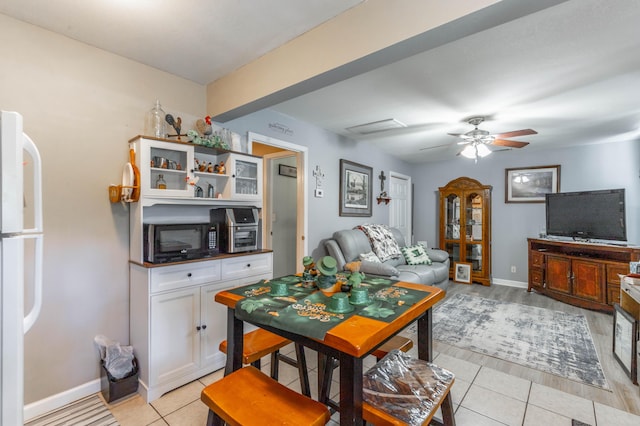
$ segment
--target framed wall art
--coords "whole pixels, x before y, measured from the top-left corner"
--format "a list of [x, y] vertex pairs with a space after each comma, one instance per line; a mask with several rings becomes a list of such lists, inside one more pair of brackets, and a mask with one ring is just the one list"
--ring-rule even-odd
[[372, 168], [367, 166], [343, 159], [340, 159], [340, 167], [339, 216], [355, 216], [368, 217], [372, 216]]
[[505, 203], [544, 203], [546, 193], [557, 193], [560, 189], [560, 165], [552, 165], [550, 166], [541, 166], [525, 168], [513, 168], [505, 169]]
[[456, 262], [454, 264], [454, 281], [462, 283], [471, 284], [471, 273], [472, 263]]
[[619, 304], [614, 304], [613, 333], [613, 355], [625, 372], [630, 378], [634, 384], [637, 384], [637, 352], [638, 324], [634, 317], [623, 309]]
[[296, 178], [297, 176], [297, 169], [296, 167], [283, 164], [279, 164], [279, 175]]

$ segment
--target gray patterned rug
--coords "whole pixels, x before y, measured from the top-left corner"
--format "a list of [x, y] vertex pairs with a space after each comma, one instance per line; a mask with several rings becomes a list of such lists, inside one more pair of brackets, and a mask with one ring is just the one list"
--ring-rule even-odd
[[446, 300], [434, 309], [433, 320], [434, 339], [455, 346], [508, 361], [604, 389], [609, 389], [592, 339], [587, 321], [584, 316], [473, 296], [457, 294]]

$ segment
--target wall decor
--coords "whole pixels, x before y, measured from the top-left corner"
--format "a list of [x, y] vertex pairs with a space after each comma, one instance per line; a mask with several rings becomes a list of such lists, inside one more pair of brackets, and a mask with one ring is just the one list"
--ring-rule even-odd
[[471, 270], [472, 264], [463, 262], [454, 262], [454, 281], [462, 283], [471, 284]]
[[279, 175], [296, 178], [297, 176], [297, 169], [296, 167], [283, 164], [279, 164]]
[[614, 357], [622, 367], [624, 371], [630, 378], [634, 384], [637, 384], [637, 358], [636, 353], [637, 349], [638, 329], [638, 324], [634, 317], [623, 309], [619, 304], [614, 304], [613, 339], [613, 353]]
[[542, 166], [523, 168], [513, 168], [505, 169], [505, 203], [544, 203], [546, 193], [557, 193], [560, 189], [560, 165], [552, 165], [550, 166]]
[[368, 217], [372, 216], [372, 190], [371, 186], [372, 180], [372, 168], [364, 165], [349, 161], [344, 159], [340, 159], [340, 187], [339, 216], [355, 216]]

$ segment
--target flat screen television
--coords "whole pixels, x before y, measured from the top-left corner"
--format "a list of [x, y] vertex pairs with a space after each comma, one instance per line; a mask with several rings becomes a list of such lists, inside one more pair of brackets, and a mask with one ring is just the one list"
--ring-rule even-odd
[[546, 231], [548, 235], [570, 237], [581, 240], [603, 240], [626, 241], [625, 200], [625, 189], [620, 189], [546, 194]]

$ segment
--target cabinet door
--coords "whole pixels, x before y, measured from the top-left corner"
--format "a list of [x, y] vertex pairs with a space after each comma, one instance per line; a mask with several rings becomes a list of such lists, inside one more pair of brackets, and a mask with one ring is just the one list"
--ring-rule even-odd
[[139, 139], [137, 146], [138, 167], [140, 171], [141, 197], [175, 198], [194, 197], [194, 187], [188, 183], [193, 177], [192, 173], [194, 157], [193, 146], [153, 140]]
[[227, 329], [227, 307], [214, 301], [215, 293], [237, 286], [232, 282], [230, 283], [206, 285], [201, 288], [201, 330], [200, 330], [202, 362], [202, 367], [212, 364], [223, 368], [226, 359], [225, 354], [219, 351], [219, 346], [222, 341], [226, 339]]
[[200, 363], [200, 335], [196, 329], [200, 321], [200, 287], [187, 289], [151, 296], [150, 347], [150, 387], [185, 375], [197, 369]]
[[548, 255], [547, 258], [547, 267], [546, 271], [547, 273], [546, 280], [547, 288], [550, 290], [567, 294], [571, 294], [571, 261], [567, 258]]
[[230, 169], [231, 179], [230, 198], [241, 200], [261, 200], [262, 196], [262, 159], [255, 157], [245, 156], [237, 154], [230, 154], [227, 164]]
[[595, 301], [597, 302], [606, 303], [606, 296], [604, 288], [605, 281], [604, 278], [604, 264], [595, 262], [583, 260], [572, 260], [573, 295], [578, 297]]

